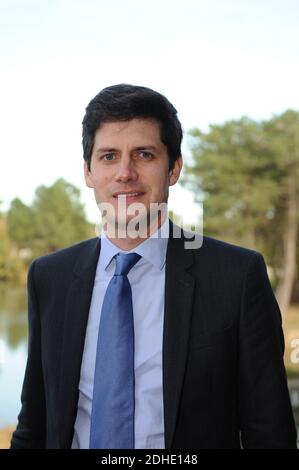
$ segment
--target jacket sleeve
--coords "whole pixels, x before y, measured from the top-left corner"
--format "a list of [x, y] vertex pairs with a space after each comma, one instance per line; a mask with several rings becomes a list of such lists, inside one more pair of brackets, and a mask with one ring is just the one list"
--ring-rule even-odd
[[11, 449], [32, 449], [45, 448], [46, 424], [45, 399], [44, 386], [43, 380], [41, 350], [41, 330], [37, 299], [34, 280], [35, 270], [35, 262], [33, 262], [28, 273], [28, 311], [29, 333], [28, 356], [25, 374], [21, 396], [22, 407], [18, 419], [18, 425], [12, 437], [11, 444]]
[[242, 446], [249, 449], [258, 448], [278, 449], [296, 448], [296, 430], [289, 395], [285, 370], [283, 361], [284, 347], [284, 341], [281, 323], [281, 315], [268, 278], [265, 264], [261, 254], [255, 253], [250, 263], [244, 283], [243, 290], [239, 330], [239, 410]]

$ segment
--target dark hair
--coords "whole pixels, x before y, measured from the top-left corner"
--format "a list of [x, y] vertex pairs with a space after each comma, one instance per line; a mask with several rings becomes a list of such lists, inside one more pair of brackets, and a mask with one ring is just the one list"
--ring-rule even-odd
[[91, 157], [94, 144], [95, 134], [103, 122], [126, 121], [136, 118], [151, 118], [157, 120], [160, 124], [160, 136], [161, 140], [167, 148], [169, 160], [169, 170], [173, 168], [175, 162], [181, 155], [182, 128], [177, 116], [177, 112], [173, 105], [161, 94], [155, 91], [145, 87], [126, 84], [119, 84], [102, 89], [88, 104], [82, 124], [83, 124], [83, 157], [90, 170]]

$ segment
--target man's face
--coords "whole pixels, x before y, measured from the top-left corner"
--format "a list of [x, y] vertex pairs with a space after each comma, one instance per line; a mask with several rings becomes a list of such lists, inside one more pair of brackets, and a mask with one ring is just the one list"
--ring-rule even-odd
[[[159, 124], [156, 120], [144, 119], [134, 119], [125, 122], [120, 121], [103, 123], [96, 133], [89, 171], [85, 161], [84, 167], [86, 184], [94, 190], [97, 203], [109, 203], [113, 205], [117, 221], [120, 223], [118, 211], [118, 198], [125, 199], [127, 205], [138, 202], [144, 204], [149, 215], [150, 203], [168, 202], [169, 186], [174, 185], [178, 180], [182, 165], [182, 159], [176, 160], [173, 170], [169, 171], [169, 161], [166, 147], [161, 141]], [[121, 222], [128, 223], [133, 216], [126, 215], [126, 221]]]

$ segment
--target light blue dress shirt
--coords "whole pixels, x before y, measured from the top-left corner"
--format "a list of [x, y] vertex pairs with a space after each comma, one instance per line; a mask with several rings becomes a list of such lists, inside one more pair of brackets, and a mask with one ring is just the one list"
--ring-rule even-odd
[[[140, 254], [141, 258], [128, 274], [128, 278], [131, 283], [134, 320], [135, 352], [135, 449], [165, 449], [164, 427], [162, 354], [164, 311], [165, 266], [169, 229], [169, 222], [167, 218], [158, 231], [131, 251]], [[72, 445], [72, 449], [89, 448], [90, 425], [97, 340], [103, 299], [109, 282], [115, 272], [115, 264], [114, 255], [122, 251], [107, 238], [104, 235], [101, 239], [101, 249], [95, 279], [86, 333], [79, 386], [79, 393], [78, 408]], [[162, 231], [163, 237], [159, 237]]]

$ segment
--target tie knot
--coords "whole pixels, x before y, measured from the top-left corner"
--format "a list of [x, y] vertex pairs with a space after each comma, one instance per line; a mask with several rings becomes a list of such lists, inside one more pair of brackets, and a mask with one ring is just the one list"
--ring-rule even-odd
[[131, 269], [138, 261], [141, 257], [140, 255], [136, 253], [132, 253], [128, 254], [118, 253], [115, 258], [116, 260], [116, 264], [115, 275], [127, 275]]

